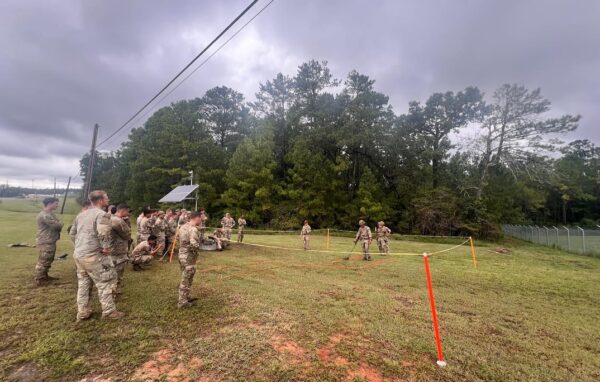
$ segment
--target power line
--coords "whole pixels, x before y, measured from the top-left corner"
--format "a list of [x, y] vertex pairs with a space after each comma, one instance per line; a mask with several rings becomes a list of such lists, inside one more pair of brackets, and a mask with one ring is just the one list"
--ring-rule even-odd
[[255, 0], [249, 5], [216, 37], [196, 56], [171, 80], [154, 96], [141, 108], [131, 117], [122, 125], [105, 139], [97, 145], [100, 146], [115, 135], [126, 126], [130, 122], [134, 119], [149, 105], [157, 98], [174, 82], [199, 58], [224, 34], [245, 14], [259, 1]]
[[[188, 79], [193, 75], [201, 68], [214, 56], [234, 38], [244, 29], [267, 8], [276, 0], [271, 0], [235, 32], [225, 41], [212, 53], [195, 68], [162, 97], [153, 105], [135, 119], [133, 125], [146, 116], [166, 99], [170, 95], [184, 83]], [[106, 139], [100, 144], [98, 146], [104, 143], [117, 136], [115, 133], [113, 136]]]

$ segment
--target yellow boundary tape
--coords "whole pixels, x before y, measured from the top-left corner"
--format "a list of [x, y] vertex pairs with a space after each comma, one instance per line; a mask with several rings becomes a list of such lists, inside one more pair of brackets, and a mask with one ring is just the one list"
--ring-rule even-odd
[[[313, 252], [320, 253], [341, 254], [339, 255], [348, 254], [355, 254], [360, 253], [360, 251], [356, 252], [346, 251], [318, 250], [313, 249], [305, 250], [301, 248], [296, 248], [276, 246], [271, 245], [257, 244], [243, 242], [239, 244], [257, 247], [290, 251]], [[448, 252], [462, 246], [468, 242], [469, 242], [469, 238], [460, 244], [446, 249], [430, 253], [430, 255], [440, 254]], [[386, 255], [405, 256], [422, 256], [422, 253], [398, 252], [393, 252]]]

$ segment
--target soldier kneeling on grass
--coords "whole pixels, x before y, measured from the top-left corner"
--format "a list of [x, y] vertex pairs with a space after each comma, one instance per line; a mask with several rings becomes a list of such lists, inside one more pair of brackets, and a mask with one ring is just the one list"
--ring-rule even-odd
[[217, 228], [209, 238], [214, 240], [219, 251], [223, 250], [224, 242], [228, 241], [226, 237], [226, 235], [225, 231], [221, 228]]
[[143, 270], [142, 265], [146, 265], [150, 263], [155, 255], [157, 254], [160, 248], [157, 244], [157, 239], [155, 235], [150, 235], [147, 240], [145, 240], [138, 244], [134, 249], [131, 254], [131, 262], [133, 266], [133, 271], [139, 271]]

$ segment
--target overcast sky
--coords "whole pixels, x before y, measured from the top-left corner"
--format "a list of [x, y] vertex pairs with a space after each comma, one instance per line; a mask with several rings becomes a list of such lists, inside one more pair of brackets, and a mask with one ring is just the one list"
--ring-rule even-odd
[[[247, 100], [252, 100], [260, 82], [273, 78], [278, 72], [293, 75], [300, 63], [310, 59], [327, 60], [335, 76], [342, 79], [353, 68], [375, 79], [377, 89], [388, 95], [397, 113], [406, 112], [409, 100], [423, 100], [435, 91], [458, 90], [470, 85], [478, 86], [489, 95], [502, 83], [517, 82], [530, 88], [541, 87], [542, 93], [552, 101], [553, 114], [582, 114], [580, 128], [567, 139], [587, 138], [600, 145], [600, 0], [584, 0], [436, 0], [373, 1], [277, 0], [164, 102], [200, 96], [208, 89], [218, 85], [227, 85], [245, 94]], [[231, 0], [225, 1], [2, 0], [0, 7], [0, 182], [47, 185], [55, 175], [60, 183], [78, 172], [78, 159], [89, 149], [93, 123], [100, 123], [100, 140], [125, 121], [227, 25], [250, 1]], [[268, 2], [261, 0], [233, 30], [240, 26]], [[124, 134], [103, 148], [114, 149], [125, 138]]]

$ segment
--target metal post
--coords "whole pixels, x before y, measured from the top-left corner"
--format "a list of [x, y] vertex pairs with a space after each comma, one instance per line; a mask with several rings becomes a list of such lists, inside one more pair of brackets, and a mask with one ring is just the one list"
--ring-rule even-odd
[[529, 226], [530, 228], [530, 242], [534, 242], [534, 230], [533, 226]]
[[549, 229], [545, 226], [542, 227], [545, 229], [546, 233], [546, 242], [547, 246], [550, 246], [549, 237]]
[[540, 226], [539, 228], [536, 224], [536, 227], [538, 235], [537, 243], [540, 244], [541, 244], [541, 231]]
[[556, 247], [559, 248], [560, 248], [559, 241], [559, 229], [555, 226], [552, 227], [555, 229], [556, 233]]
[[584, 253], [586, 252], [585, 237], [585, 230], [582, 228], [578, 226], [577, 227], [582, 233], [582, 249], [583, 249], [582, 253]]
[[564, 226], [563, 227], [567, 232], [568, 249], [568, 251], [571, 251], [571, 247], [570, 232], [568, 228]]
[[95, 124], [94, 127], [92, 143], [90, 154], [90, 157], [88, 163], [88, 170], [86, 175], [87, 179], [86, 180], [86, 184], [84, 188], [84, 193], [83, 197], [87, 199], [88, 195], [91, 191], [93, 172], [94, 163], [95, 161], [96, 145], [99, 126], [98, 124]]
[[67, 199], [70, 186], [71, 178], [72, 177], [69, 177], [67, 186], [65, 191], [65, 195], [63, 201], [61, 209], [61, 216], [64, 212], [65, 204]]

